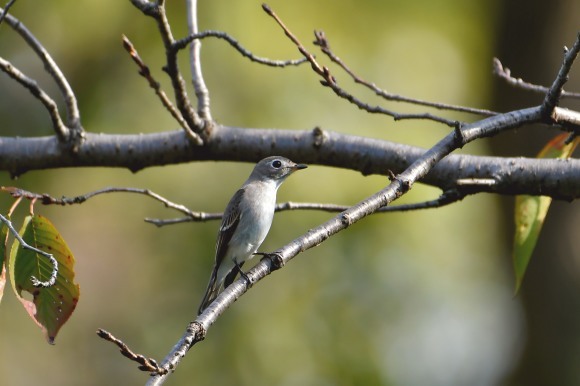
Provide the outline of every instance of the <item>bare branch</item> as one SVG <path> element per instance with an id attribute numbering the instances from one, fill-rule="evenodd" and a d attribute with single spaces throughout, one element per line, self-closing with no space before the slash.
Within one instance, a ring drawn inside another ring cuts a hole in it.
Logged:
<path id="1" fill-rule="evenodd" d="M 123 34 L 122 38 L 123 42 L 123 46 L 140 69 L 138 73 L 148 80 L 150 86 L 155 92 L 160 99 L 163 105 L 180 125 L 184 130 L 189 140 L 196 145 L 202 145 L 203 143 L 202 139 L 191 129 L 180 113 L 175 107 L 161 88 L 160 83 L 155 80 L 150 71 L 148 66 L 142 60 L 133 45 L 127 37 Z"/>
<path id="2" fill-rule="evenodd" d="M 580 50 L 580 31 L 577 35 L 576 40 L 571 49 L 564 48 L 565 54 L 561 67 L 552 85 L 546 94 L 545 98 L 542 105 L 545 116 L 551 118 L 552 114 L 560 99 L 563 91 L 563 87 L 569 77 L 568 75 Z"/>
<path id="3" fill-rule="evenodd" d="M 273 67 L 282 67 L 299 65 L 307 62 L 307 58 L 303 58 L 292 60 L 274 60 L 254 55 L 253 53 L 245 48 L 235 39 L 223 31 L 206 30 L 189 36 L 176 42 L 176 45 L 181 48 L 185 47 L 189 43 L 198 39 L 203 39 L 209 37 L 214 37 L 225 40 L 243 56 L 254 62 Z"/>
<path id="4" fill-rule="evenodd" d="M 503 65 L 498 58 L 493 58 L 493 73 L 502 79 L 503 79 L 510 85 L 520 88 L 524 90 L 530 91 L 542 94 L 546 94 L 550 88 L 544 86 L 538 85 L 524 81 L 522 78 L 516 78 L 511 75 L 511 70 Z M 580 98 L 580 93 L 573 92 L 569 92 L 562 89 L 561 98 Z"/>
<path id="5" fill-rule="evenodd" d="M 58 107 L 56 103 L 38 84 L 36 81 L 28 77 L 15 67 L 8 61 L 0 57 L 0 69 L 24 87 L 44 105 L 49 115 L 56 133 L 60 141 L 66 141 L 69 137 L 69 130 L 64 124 L 59 114 Z"/>
<path id="6" fill-rule="evenodd" d="M 146 15 L 152 17 L 156 22 L 165 48 L 167 64 L 163 69 L 168 75 L 172 83 L 177 107 L 188 124 L 204 141 L 207 138 L 206 125 L 211 123 L 208 121 L 204 121 L 196 112 L 193 108 L 187 94 L 185 82 L 179 69 L 177 58 L 178 49 L 169 24 L 165 10 L 164 1 L 160 1 L 156 3 L 142 0 L 131 0 L 132 3 Z"/>
<path id="7" fill-rule="evenodd" d="M 65 102 L 67 114 L 65 136 L 62 132 L 62 127 L 54 127 L 60 140 L 65 140 L 72 145 L 73 151 L 76 151 L 82 142 L 84 134 L 84 130 L 81 125 L 78 103 L 71 87 L 59 67 L 48 52 L 34 35 L 17 19 L 9 14 L 5 14 L 5 21 L 19 34 L 34 51 L 43 63 L 46 70 L 55 82 L 61 93 Z"/>
<path id="8" fill-rule="evenodd" d="M 198 102 L 197 111 L 201 118 L 208 121 L 212 120 L 210 109 L 210 102 L 209 91 L 205 83 L 202 72 L 200 51 L 201 52 L 201 40 L 194 40 L 189 47 L 190 57 L 190 64 L 192 76 L 192 82 Z M 191 35 L 198 33 L 197 0 L 186 0 L 187 8 L 188 34 Z"/>
<path id="9" fill-rule="evenodd" d="M 17 0 L 10 0 L 5 6 L 3 11 L 0 14 L 0 24 L 1 24 L 9 10 L 16 1 Z"/>
<path id="10" fill-rule="evenodd" d="M 451 204 L 461 200 L 466 196 L 466 193 L 461 192 L 457 189 L 452 189 L 444 193 L 436 199 L 417 203 L 384 207 L 377 210 L 374 214 L 382 213 L 401 212 L 425 209 L 437 208 Z M 342 212 L 351 207 L 346 205 L 316 203 L 284 202 L 286 203 L 278 203 L 275 208 L 276 212 L 296 210 L 305 210 L 320 211 L 334 213 Z M 196 222 L 222 219 L 223 213 L 195 212 L 199 215 L 196 217 L 187 217 L 171 219 L 154 219 L 146 218 L 145 221 L 153 224 L 159 227 L 169 225 L 188 222 Z M 469 193 L 472 194 L 476 193 L 476 190 Z"/>
<path id="11" fill-rule="evenodd" d="M 113 343 L 120 349 L 121 354 L 133 361 L 139 364 L 139 369 L 143 371 L 147 371 L 156 374 L 164 374 L 168 371 L 160 367 L 155 360 L 151 358 L 147 358 L 140 354 L 135 354 L 124 342 L 117 338 L 107 331 L 103 329 L 98 329 L 97 334 L 100 338 Z"/>
<path id="12" fill-rule="evenodd" d="M 90 192 L 79 196 L 55 198 L 47 194 L 40 194 L 13 187 L 8 187 L 0 186 L 0 191 L 4 191 L 9 192 L 12 197 L 17 198 L 25 198 L 31 200 L 36 200 L 40 202 L 44 205 L 70 205 L 81 204 L 93 197 L 104 194 L 111 193 L 131 193 L 144 195 L 152 198 L 162 203 L 166 207 L 181 212 L 189 217 L 198 219 L 199 221 L 203 221 L 206 214 L 193 212 L 184 206 L 171 202 L 158 194 L 148 189 L 144 189 L 127 187 L 109 187 Z"/>
<path id="13" fill-rule="evenodd" d="M 370 113 L 377 114 L 375 113 L 391 116 L 394 120 L 423 119 L 429 120 L 444 124 L 451 127 L 457 126 L 458 122 L 453 120 L 446 119 L 429 113 L 417 114 L 403 114 L 378 106 L 372 106 L 363 102 L 337 85 L 336 80 L 328 68 L 319 64 L 315 58 L 302 44 L 299 40 L 288 28 L 272 9 L 267 5 L 263 3 L 262 7 L 266 13 L 274 19 L 283 30 L 285 34 L 296 46 L 301 54 L 305 56 L 307 60 L 311 63 L 311 68 L 323 79 L 319 82 L 324 86 L 329 87 L 339 97 L 345 99 L 359 108 Z"/>
<path id="14" fill-rule="evenodd" d="M 314 31 L 315 39 L 314 44 L 321 47 L 322 52 L 327 55 L 330 59 L 332 61 L 341 67 L 356 83 L 361 84 L 371 90 L 377 95 L 389 101 L 401 102 L 429 107 L 437 109 L 469 113 L 479 115 L 489 116 L 498 114 L 496 112 L 484 109 L 479 109 L 468 107 L 433 102 L 412 98 L 390 93 L 378 87 L 374 84 L 363 79 L 352 71 L 330 48 L 328 40 L 323 31 Z"/>
<path id="15" fill-rule="evenodd" d="M 207 146 L 192 153 L 182 130 L 162 133 L 127 135 L 87 134 L 85 143 L 74 156 L 63 150 L 53 137 L 16 138 L 0 137 L 0 170 L 7 170 L 15 177 L 29 170 L 39 170 L 61 167 L 81 167 L 85 166 L 122 167 L 135 171 L 148 167 L 204 160 L 233 160 L 245 162 L 255 162 L 268 155 L 281 154 L 305 163 L 332 166 L 358 171 L 365 175 L 374 174 L 385 175 L 386 171 L 401 172 L 425 151 L 421 148 L 372 138 L 349 135 L 317 128 L 312 130 L 295 130 L 240 128 L 216 125 Z M 444 191 L 452 188 L 453 181 L 463 178 L 498 178 L 500 182 L 490 192 L 511 195 L 515 194 L 544 195 L 558 199 L 571 200 L 580 197 L 580 159 L 562 160 L 490 157 L 465 155 L 451 155 L 440 162 L 421 182 L 438 187 Z M 521 125 L 540 122 L 542 118 L 540 106 L 503 114 L 470 124 L 473 128 L 481 125 L 489 137 L 498 133 L 503 125 Z M 491 131 L 492 124 L 498 130 Z"/>
<path id="16" fill-rule="evenodd" d="M 174 347 L 170 354 L 164 358 L 163 362 L 165 363 L 172 360 L 171 356 L 175 356 L 178 360 L 185 356 L 190 347 L 191 347 L 196 343 L 204 339 L 206 334 L 206 330 L 199 322 L 194 321 L 189 323 L 185 333 Z M 145 385 L 149 386 L 155 386 L 163 384 L 167 377 L 174 368 L 170 365 L 162 368 L 163 370 L 152 376 Z"/>

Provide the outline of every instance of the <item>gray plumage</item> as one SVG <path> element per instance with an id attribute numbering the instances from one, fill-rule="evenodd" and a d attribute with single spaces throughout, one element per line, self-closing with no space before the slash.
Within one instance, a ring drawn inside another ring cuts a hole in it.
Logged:
<path id="1" fill-rule="evenodd" d="M 233 282 L 238 272 L 238 267 L 242 266 L 246 260 L 250 260 L 264 240 L 272 223 L 276 201 L 276 194 L 279 187 L 286 178 L 295 171 L 308 167 L 303 164 L 297 164 L 284 157 L 278 156 L 272 156 L 264 159 L 257 163 L 249 177 L 239 190 L 232 197 L 224 212 L 216 243 L 215 264 L 205 294 L 198 310 L 198 315 L 202 313 L 205 309 L 217 296 L 221 288 L 225 288 Z"/>

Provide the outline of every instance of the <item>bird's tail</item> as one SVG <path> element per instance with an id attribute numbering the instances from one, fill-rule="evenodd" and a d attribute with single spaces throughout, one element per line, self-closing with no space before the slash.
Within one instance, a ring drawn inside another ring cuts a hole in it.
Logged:
<path id="1" fill-rule="evenodd" d="M 220 284 L 217 280 L 217 266 L 213 271 L 211 276 L 205 293 L 198 310 L 198 315 L 200 315 L 207 307 L 217 297 L 219 290 Z"/>

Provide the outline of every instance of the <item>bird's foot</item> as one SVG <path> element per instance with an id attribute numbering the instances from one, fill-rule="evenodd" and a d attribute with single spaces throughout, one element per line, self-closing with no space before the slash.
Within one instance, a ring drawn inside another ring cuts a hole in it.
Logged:
<path id="1" fill-rule="evenodd" d="M 269 253 L 257 252 L 253 254 L 263 256 L 271 261 L 272 265 L 271 267 L 271 271 L 277 270 L 281 268 L 285 265 L 285 263 L 280 253 L 275 252 Z"/>
<path id="2" fill-rule="evenodd" d="M 250 288 L 253 284 L 253 283 L 249 276 L 243 271 L 241 267 L 237 262 L 238 261 L 234 261 L 235 265 L 236 269 L 237 267 L 238 272 L 240 275 L 246 282 L 247 287 Z"/>

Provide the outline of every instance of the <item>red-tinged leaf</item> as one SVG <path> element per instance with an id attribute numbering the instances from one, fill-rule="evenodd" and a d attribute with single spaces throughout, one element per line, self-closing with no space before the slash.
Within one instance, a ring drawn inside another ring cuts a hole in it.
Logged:
<path id="1" fill-rule="evenodd" d="M 16 239 L 13 245 L 10 255 L 9 268 L 12 285 L 19 299 L 29 314 L 42 330 L 48 342 L 52 345 L 59 330 L 69 318 L 74 310 L 79 298 L 79 285 L 74 283 L 74 257 L 59 233 L 49 220 L 39 215 L 27 216 L 19 233 L 26 243 L 45 252 L 52 254 L 58 263 L 58 273 L 56 282 L 53 286 L 46 288 L 37 288 L 32 285 L 31 275 L 42 281 L 49 279 L 53 268 L 49 259 L 30 250 L 23 248 Z M 32 300 L 25 299 L 22 295 L 23 290 L 32 295 Z"/>
<path id="2" fill-rule="evenodd" d="M 515 229 L 513 259 L 516 281 L 516 294 L 519 289 L 523 280 L 525 273 L 551 203 L 551 198 L 543 196 L 530 196 L 522 195 L 516 197 L 515 212 Z M 569 144 L 564 143 L 570 135 L 563 133 L 552 139 L 542 150 L 538 155 L 538 158 L 566 158 L 570 157 L 579 141 L 577 137 Z"/>
<path id="3" fill-rule="evenodd" d="M 8 236 L 8 228 L 4 223 L 0 227 L 0 302 L 2 299 L 6 281 L 6 271 L 5 267 L 6 255 L 7 248 L 6 248 Z"/>
<path id="4" fill-rule="evenodd" d="M 566 140 L 570 137 L 568 133 L 563 133 L 558 135 L 548 142 L 544 147 L 538 154 L 537 158 L 569 158 L 575 149 L 579 142 L 580 138 L 576 138 L 570 143 L 566 144 Z"/>

